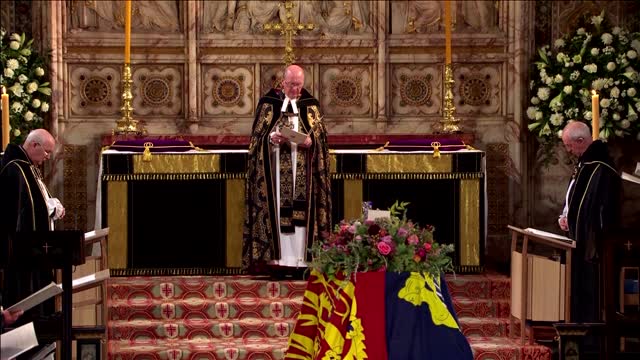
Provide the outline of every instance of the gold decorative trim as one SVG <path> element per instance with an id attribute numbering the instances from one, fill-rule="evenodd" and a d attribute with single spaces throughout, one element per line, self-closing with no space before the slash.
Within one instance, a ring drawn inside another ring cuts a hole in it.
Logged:
<path id="1" fill-rule="evenodd" d="M 222 275 L 246 275 L 247 273 L 241 268 L 212 267 L 214 268 L 137 268 L 133 269 L 127 268 L 114 268 L 110 269 L 110 277 L 148 276 L 199 276 Z"/>
<path id="2" fill-rule="evenodd" d="M 242 263 L 242 250 L 243 228 L 245 205 L 245 179 L 228 179 L 226 182 L 226 267 L 241 267 Z"/>
<path id="3" fill-rule="evenodd" d="M 408 47 L 389 47 L 389 54 L 409 54 L 413 55 L 418 54 L 442 54 L 442 46 L 438 47 L 410 46 Z M 473 54 L 496 53 L 504 53 L 504 46 L 458 46 L 453 48 L 453 52 L 456 54 Z"/>
<path id="4" fill-rule="evenodd" d="M 220 154 L 164 154 L 161 156 L 155 156 L 150 159 L 145 160 L 143 154 L 135 154 L 133 157 L 133 170 L 134 174 L 173 174 L 196 173 L 216 173 L 220 171 Z"/>
<path id="5" fill-rule="evenodd" d="M 282 55 L 282 47 L 270 47 L 250 48 L 228 47 L 208 47 L 199 49 L 199 53 L 205 55 L 278 55 Z M 296 48 L 297 56 L 306 55 L 372 55 L 376 53 L 376 48 L 372 47 L 349 47 L 345 48 L 339 47 L 325 47 L 321 48 Z"/>
<path id="6" fill-rule="evenodd" d="M 329 165 L 330 173 L 332 174 L 337 173 L 337 157 L 335 154 L 331 154 L 330 152 L 329 159 Z"/>
<path id="7" fill-rule="evenodd" d="M 109 231 L 108 252 L 108 260 L 109 268 L 127 268 L 128 240 L 128 183 L 121 181 L 115 181 L 107 183 L 107 196 L 108 200 L 107 209 L 107 215 Z"/>
<path id="8" fill-rule="evenodd" d="M 459 207 L 460 211 L 459 218 L 460 244 L 460 266 L 480 266 L 480 217 L 479 213 L 480 209 L 480 181 L 477 179 L 465 179 L 460 181 L 460 196 Z"/>
<path id="9" fill-rule="evenodd" d="M 348 220 L 355 219 L 359 218 L 362 214 L 363 194 L 363 183 L 361 179 L 345 179 L 343 185 L 343 192 L 344 196 L 343 209 L 344 213 L 343 218 Z"/>
<path id="10" fill-rule="evenodd" d="M 436 157 L 430 154 L 372 154 L 366 156 L 366 173 L 451 173 L 452 169 L 452 158 L 451 154 L 446 154 Z"/>
<path id="11" fill-rule="evenodd" d="M 361 179 L 364 180 L 444 180 L 467 179 L 479 179 L 484 177 L 483 172 L 465 172 L 463 173 L 364 173 L 335 173 L 331 174 L 331 179 L 336 180 L 344 179 L 349 180 Z"/>
<path id="12" fill-rule="evenodd" d="M 458 266 L 454 266 L 454 271 L 457 273 L 480 273 L 484 272 L 484 267 L 479 265 L 477 266 L 464 266 L 456 265 Z"/>
<path id="13" fill-rule="evenodd" d="M 102 180 L 110 182 L 113 181 L 147 181 L 151 180 L 174 181 L 197 180 L 217 180 L 240 179 L 244 179 L 247 175 L 244 173 L 200 173 L 192 174 L 188 173 L 186 174 L 111 174 L 103 175 Z"/>
<path id="14" fill-rule="evenodd" d="M 71 46 L 67 48 L 67 54 L 121 54 L 123 51 L 123 47 L 107 46 Z M 131 47 L 131 53 L 140 54 L 173 54 L 184 55 L 184 47 Z"/>

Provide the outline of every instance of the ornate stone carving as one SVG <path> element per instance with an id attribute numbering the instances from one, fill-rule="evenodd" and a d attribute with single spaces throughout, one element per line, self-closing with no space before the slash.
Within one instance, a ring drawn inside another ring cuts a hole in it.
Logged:
<path id="1" fill-rule="evenodd" d="M 120 104 L 119 92 L 120 74 L 119 70 L 114 66 L 83 65 L 69 64 L 70 80 L 70 117 L 92 115 L 114 115 L 118 113 Z"/>
<path id="2" fill-rule="evenodd" d="M 280 0 L 251 1 L 242 0 L 238 1 L 204 1 L 202 19 L 201 31 L 207 33 L 226 33 L 230 32 L 243 33 L 264 34 L 263 25 L 267 23 L 285 21 L 286 17 L 284 9 Z M 322 0 L 316 1 L 294 0 L 292 14 L 295 21 L 302 23 L 312 23 L 316 26 L 312 33 L 318 35 L 323 34 L 354 34 L 366 32 L 372 32 L 371 19 L 370 0 L 360 0 L 347 1 L 339 0 Z"/>
<path id="3" fill-rule="evenodd" d="M 134 68 L 133 75 L 134 83 L 134 97 L 133 102 L 134 114 L 141 115 L 168 115 L 173 116 L 183 114 L 182 101 L 182 80 L 181 67 L 177 66 L 155 67 L 142 66 Z"/>
<path id="4" fill-rule="evenodd" d="M 203 97 L 204 113 L 207 115 L 219 116 L 226 115 L 251 115 L 254 109 L 254 100 L 253 87 L 254 81 L 253 66 L 245 65 L 237 65 L 213 66 L 204 69 L 203 82 L 204 90 Z"/>
<path id="5" fill-rule="evenodd" d="M 441 66 L 435 64 L 427 65 L 405 64 L 394 64 L 392 68 L 392 80 L 391 84 L 392 96 L 392 110 L 394 114 L 401 115 L 414 115 L 437 114 L 441 106 L 441 93 L 442 75 Z"/>
<path id="6" fill-rule="evenodd" d="M 426 33 L 443 32 L 442 20 L 444 16 L 443 1 L 415 1 L 391 0 L 391 19 L 392 33 L 396 34 L 405 33 Z M 451 1 L 452 24 L 455 32 L 493 32 L 498 29 L 498 12 L 497 1 L 485 0 L 465 0 L 463 1 Z"/>
<path id="7" fill-rule="evenodd" d="M 350 66 L 321 66 L 320 69 L 322 82 L 321 83 L 321 97 L 320 101 L 323 107 L 323 112 L 328 115 L 371 115 L 371 66 L 352 65 Z"/>
<path id="8" fill-rule="evenodd" d="M 485 65 L 474 65 L 470 66 L 464 65 L 454 68 L 454 75 L 456 82 L 456 91 L 454 91 L 454 98 L 456 106 L 456 110 L 458 114 L 476 114 L 479 112 L 483 114 L 494 114 L 499 112 L 501 104 L 500 99 L 500 64 L 487 64 Z"/>
<path id="9" fill-rule="evenodd" d="M 79 29 L 93 31 L 109 31 L 122 29 L 124 24 L 124 1 L 103 1 L 95 0 L 89 1 L 71 0 L 69 7 L 72 29 Z M 179 1 L 167 0 L 138 0 L 132 2 L 132 30 L 146 32 L 179 32 L 181 28 Z"/>

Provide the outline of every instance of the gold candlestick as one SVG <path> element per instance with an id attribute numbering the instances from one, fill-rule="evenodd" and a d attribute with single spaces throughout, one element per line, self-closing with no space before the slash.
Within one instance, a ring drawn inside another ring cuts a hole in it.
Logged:
<path id="1" fill-rule="evenodd" d="M 133 108 L 132 103 L 133 97 L 131 89 L 132 89 L 132 84 L 131 67 L 129 63 L 125 63 L 123 66 L 122 83 L 122 99 L 123 105 L 121 108 L 122 116 L 116 123 L 117 127 L 113 130 L 114 134 L 134 134 L 139 135 L 145 131 L 138 128 L 138 121 L 133 119 L 132 115 L 133 113 Z"/>
<path id="2" fill-rule="evenodd" d="M 452 64 L 449 63 L 444 65 L 444 95 L 443 118 L 441 121 L 443 133 L 456 133 L 461 132 L 459 124 L 460 120 L 454 117 L 455 109 L 453 91 L 453 84 L 454 84 Z"/>

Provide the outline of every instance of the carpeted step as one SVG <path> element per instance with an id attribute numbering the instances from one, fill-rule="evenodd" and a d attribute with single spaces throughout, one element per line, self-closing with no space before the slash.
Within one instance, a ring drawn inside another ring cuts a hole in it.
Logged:
<path id="1" fill-rule="evenodd" d="M 464 297 L 474 299 L 493 299 L 510 300 L 510 295 L 511 287 L 509 278 L 505 276 L 497 274 L 483 275 L 454 275 L 448 274 L 446 278 L 449 291 L 452 297 Z"/>
<path id="2" fill-rule="evenodd" d="M 551 349 L 541 345 L 521 345 L 518 339 L 511 339 L 503 337 L 470 337 L 469 339 L 474 355 L 474 360 L 551 360 Z"/>
<path id="3" fill-rule="evenodd" d="M 219 277 L 199 276 L 177 277 L 166 276 L 168 277 L 144 277 L 112 278 L 108 283 L 109 300 L 163 299 L 171 299 L 175 300 L 195 298 L 212 299 L 210 300 L 237 298 L 255 298 L 278 299 L 302 297 L 306 288 L 306 281 L 280 281 L 258 280 L 246 277 Z"/>
<path id="4" fill-rule="evenodd" d="M 134 344 L 128 341 L 109 341 L 108 348 L 109 360 L 156 360 L 160 359 L 169 360 L 224 359 L 234 360 L 249 359 L 282 359 L 288 343 L 287 339 L 266 341 L 262 340 L 248 341 L 234 338 L 222 341 L 206 339 L 183 340 L 172 342 L 153 342 Z"/>
<path id="5" fill-rule="evenodd" d="M 468 337 L 507 337 L 509 334 L 510 323 L 509 325 L 509 318 L 487 318 L 465 317 L 460 317 L 459 320 L 461 329 L 464 335 Z M 519 327 L 517 332 L 519 335 Z"/>
<path id="6" fill-rule="evenodd" d="M 155 320 L 190 319 L 236 319 L 249 318 L 272 319 L 295 319 L 300 311 L 302 304 L 302 296 L 286 298 L 241 297 L 237 298 L 224 298 L 212 299 L 193 296 L 186 299 L 177 299 L 171 298 L 159 299 L 139 297 L 132 299 L 109 301 L 110 315 L 110 320 Z"/>
<path id="7" fill-rule="evenodd" d="M 169 322 L 162 320 L 110 321 L 108 328 L 109 340 L 126 340 L 134 342 L 144 342 L 154 338 L 160 341 L 172 341 L 182 339 L 203 338 L 217 340 L 236 338 L 242 339 L 261 338 L 267 342 L 276 339 L 287 339 L 295 325 L 296 319 L 264 319 L 248 318 L 240 320 L 178 320 Z"/>
<path id="8" fill-rule="evenodd" d="M 510 317 L 510 301 L 505 299 L 478 299 L 461 296 L 453 298 L 453 305 L 458 317 Z"/>

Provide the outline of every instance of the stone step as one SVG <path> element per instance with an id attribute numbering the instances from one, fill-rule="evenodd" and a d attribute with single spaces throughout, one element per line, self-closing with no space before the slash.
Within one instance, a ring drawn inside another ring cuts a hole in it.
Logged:
<path id="1" fill-rule="evenodd" d="M 197 338 L 221 340 L 228 340 L 233 338 L 246 339 L 260 338 L 270 341 L 287 339 L 295 325 L 295 319 L 263 320 L 252 318 L 239 320 L 178 320 L 169 322 L 157 320 L 110 321 L 108 328 L 109 341 L 116 341 L 127 340 L 136 343 L 140 342 L 144 343 L 150 339 L 154 339 L 171 341 L 179 339 L 192 339 Z"/>
<path id="2" fill-rule="evenodd" d="M 134 299 L 120 300 L 110 300 L 108 309 L 110 320 L 151 320 L 156 319 L 161 320 L 184 319 L 241 319 L 246 318 L 273 319 L 295 319 L 300 311 L 303 300 L 302 296 L 288 298 L 274 298 L 246 297 L 219 299 L 204 299 L 200 297 L 193 297 L 186 299 L 147 299 L 142 297 Z"/>

